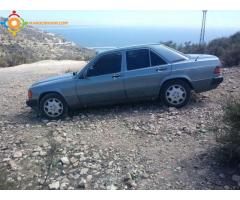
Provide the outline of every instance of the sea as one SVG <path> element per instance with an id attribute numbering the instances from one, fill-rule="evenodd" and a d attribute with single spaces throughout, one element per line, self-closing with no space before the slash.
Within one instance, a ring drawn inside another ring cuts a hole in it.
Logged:
<path id="1" fill-rule="evenodd" d="M 45 26 L 40 28 L 43 30 L 63 37 L 67 40 L 75 43 L 80 46 L 85 47 L 99 51 L 120 47 L 132 45 L 145 44 L 159 43 L 161 42 L 172 41 L 178 44 L 183 44 L 186 42 L 198 43 L 200 35 L 200 28 L 168 27 L 138 27 L 98 26 L 76 26 L 52 27 Z M 210 28 L 206 27 L 205 42 L 208 42 L 216 38 L 223 37 L 227 37 L 233 34 L 239 30 L 239 28 Z"/>

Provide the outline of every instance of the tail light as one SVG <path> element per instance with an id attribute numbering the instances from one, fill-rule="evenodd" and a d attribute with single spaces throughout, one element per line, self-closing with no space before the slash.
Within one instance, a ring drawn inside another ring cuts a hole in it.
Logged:
<path id="1" fill-rule="evenodd" d="M 217 66 L 216 68 L 215 66 L 214 73 L 216 75 L 221 75 L 221 67 Z"/>
<path id="2" fill-rule="evenodd" d="M 28 90 L 28 98 L 31 99 L 32 97 L 32 91 L 30 90 Z"/>

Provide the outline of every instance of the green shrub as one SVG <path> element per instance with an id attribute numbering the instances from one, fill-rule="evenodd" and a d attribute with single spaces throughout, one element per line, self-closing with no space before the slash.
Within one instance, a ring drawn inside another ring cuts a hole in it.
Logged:
<path id="1" fill-rule="evenodd" d="M 218 141 L 223 144 L 223 145 L 227 151 L 228 152 L 229 160 L 237 158 L 240 159 L 240 98 L 234 97 L 228 97 L 226 103 L 225 101 L 224 110 L 224 114 L 223 116 L 222 123 L 226 125 L 226 127 L 223 132 L 222 131 L 218 137 Z"/>
<path id="2" fill-rule="evenodd" d="M 229 37 L 218 38 L 211 41 L 202 45 L 196 44 L 190 42 L 186 42 L 183 44 L 178 45 L 172 41 L 162 42 L 164 44 L 170 47 L 178 50 L 184 52 L 182 53 L 191 54 L 201 54 L 205 53 L 206 54 L 210 54 L 218 56 L 222 62 L 223 66 L 225 67 L 240 66 L 240 32 L 238 32 Z"/>

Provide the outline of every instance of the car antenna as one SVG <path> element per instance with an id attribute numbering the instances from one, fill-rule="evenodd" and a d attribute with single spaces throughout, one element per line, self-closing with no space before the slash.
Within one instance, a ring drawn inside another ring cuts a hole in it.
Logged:
<path id="1" fill-rule="evenodd" d="M 198 60 L 199 56 L 197 56 L 195 60 L 195 62 Z"/>

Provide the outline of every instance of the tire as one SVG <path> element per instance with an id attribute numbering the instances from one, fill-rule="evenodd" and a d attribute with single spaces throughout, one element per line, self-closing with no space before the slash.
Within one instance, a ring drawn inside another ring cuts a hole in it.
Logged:
<path id="1" fill-rule="evenodd" d="M 164 84 L 160 92 L 160 98 L 164 105 L 168 106 L 173 107 L 179 108 L 184 106 L 187 104 L 188 104 L 190 97 L 191 89 L 189 85 L 186 81 L 182 80 L 170 80 Z"/>
<path id="2" fill-rule="evenodd" d="M 68 106 L 67 104 L 61 95 L 54 93 L 50 93 L 43 96 L 40 101 L 39 108 L 42 116 L 48 119 L 53 120 L 57 120 L 63 118 L 67 115 L 68 111 Z"/>

